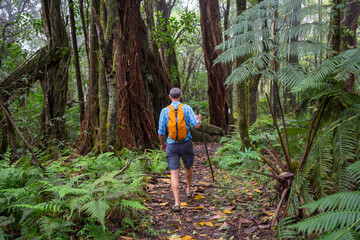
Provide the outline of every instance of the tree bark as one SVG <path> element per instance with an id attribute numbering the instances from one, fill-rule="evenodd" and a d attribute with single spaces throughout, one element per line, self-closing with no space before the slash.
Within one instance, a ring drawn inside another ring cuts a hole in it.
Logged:
<path id="1" fill-rule="evenodd" d="M 97 151 L 96 147 L 98 139 L 97 136 L 99 128 L 99 91 L 98 80 L 99 76 L 98 59 L 99 53 L 98 55 L 99 47 L 95 25 L 94 14 L 99 15 L 99 0 L 92 0 L 91 7 L 94 11 L 91 11 L 90 26 L 90 36 L 89 65 L 89 84 L 88 93 L 87 104 L 85 112 L 85 117 L 81 125 L 81 132 L 77 148 L 76 153 L 82 155 L 90 151 L 94 148 L 95 151 Z"/>
<path id="2" fill-rule="evenodd" d="M 226 106 L 225 110 L 228 112 L 228 124 L 232 124 L 234 123 L 233 110 L 233 85 L 231 84 L 226 86 L 225 98 Z M 230 0 L 227 0 L 226 3 L 226 9 L 224 12 L 224 31 L 226 31 L 228 29 L 229 25 L 229 20 L 230 4 Z M 226 65 L 227 72 L 228 76 L 230 75 L 232 71 L 232 67 L 233 63 L 231 62 Z M 224 37 L 225 42 L 227 39 L 228 41 L 228 37 L 226 34 Z"/>
<path id="3" fill-rule="evenodd" d="M 338 55 L 340 53 L 341 41 L 341 9 L 340 4 L 342 4 L 342 0 L 333 0 L 332 2 L 332 6 L 330 14 L 330 30 L 328 36 L 328 43 L 329 49 L 331 49 L 336 52 L 333 54 L 332 52 L 328 52 L 327 55 L 328 58 L 334 55 Z"/>
<path id="4" fill-rule="evenodd" d="M 354 0 L 348 0 L 348 1 L 344 18 L 342 22 L 342 24 L 344 24 L 346 30 L 343 37 L 342 38 L 343 49 L 345 50 L 353 48 L 357 48 L 357 34 L 358 22 L 360 11 L 360 5 L 358 1 Z M 346 80 L 344 84 L 343 89 L 348 92 L 355 92 L 355 83 L 356 77 L 354 74 L 350 74 L 352 75 Z"/>
<path id="5" fill-rule="evenodd" d="M 290 102 L 292 107 L 292 111 L 296 109 L 296 103 L 295 94 L 293 93 L 288 89 L 286 89 L 285 93 L 289 93 L 284 95 L 287 96 L 287 94 L 290 98 Z M 289 62 L 292 63 L 298 64 L 299 62 L 298 55 L 296 54 L 289 54 Z M 300 10 L 301 8 L 301 3 L 298 2 L 295 6 L 294 4 L 293 12 L 296 12 Z M 292 22 L 292 27 L 295 27 L 300 25 L 300 21 L 301 20 L 297 19 L 296 20 Z M 290 40 L 291 43 L 294 43 L 298 41 L 298 35 L 294 35 Z M 289 105 L 287 103 L 287 99 L 285 96 L 285 101 L 284 108 L 287 109 L 285 108 Z M 286 111 L 285 109 L 285 113 L 286 113 Z M 320 58 L 321 60 L 321 55 Z"/>
<path id="6" fill-rule="evenodd" d="M 181 84 L 180 83 L 180 78 L 178 68 L 178 63 L 174 44 L 171 40 L 170 42 L 166 42 L 162 44 L 161 49 L 162 57 L 166 65 L 170 72 L 172 84 L 176 87 L 180 88 Z M 171 14 L 171 11 L 177 1 L 177 0 L 170 1 L 166 2 L 166 0 L 157 0 L 157 11 L 162 13 L 162 17 L 165 19 L 163 28 L 162 26 L 162 30 L 166 35 L 166 37 L 170 39 L 172 38 L 170 34 L 167 27 L 169 23 L 169 19 Z"/>
<path id="7" fill-rule="evenodd" d="M 144 81 L 148 99 L 149 104 L 152 112 L 156 127 L 158 126 L 158 122 L 160 113 L 163 107 L 170 103 L 168 95 L 170 90 L 172 87 L 170 73 L 160 54 L 159 48 L 156 43 L 153 36 L 152 31 L 155 25 L 153 15 L 153 10 L 152 6 L 154 0 L 146 0 L 145 3 L 146 16 L 146 20 L 147 26 L 141 19 L 141 30 L 144 47 L 142 57 L 142 73 Z"/>
<path id="8" fill-rule="evenodd" d="M 210 120 L 210 124 L 220 127 L 226 131 L 227 131 L 228 112 L 225 108 L 225 89 L 224 82 L 227 76 L 226 67 L 220 63 L 213 66 L 215 60 L 220 53 L 220 51 L 214 48 L 222 42 L 222 34 L 219 4 L 218 0 L 199 0 L 200 6 L 200 17 L 202 33 L 204 57 L 208 76 L 208 92 L 209 100 Z"/>
<path id="9" fill-rule="evenodd" d="M 80 115 L 80 122 L 82 122 L 84 115 L 85 108 L 84 105 L 84 97 L 82 87 L 81 74 L 79 60 L 79 56 L 78 52 L 77 41 L 75 23 L 74 13 L 73 6 L 73 0 L 68 0 L 70 21 L 71 31 L 72 40 L 74 55 L 74 64 L 76 76 L 79 105 Z"/>
<path id="10" fill-rule="evenodd" d="M 239 132 L 242 145 L 242 150 L 247 149 L 253 147 L 249 134 L 249 97 L 248 80 L 246 80 L 241 83 L 235 84 L 236 98 L 236 105 L 238 125 Z M 237 11 L 237 15 L 239 15 L 246 10 L 246 0 L 236 0 Z M 247 58 L 240 58 L 242 59 L 237 59 L 236 63 L 236 68 L 240 66 Z"/>
<path id="11" fill-rule="evenodd" d="M 89 43 L 87 31 L 87 26 L 85 22 L 84 10 L 83 3 L 84 0 L 79 0 L 79 8 L 80 16 L 82 24 L 83 34 L 84 34 L 85 46 L 87 57 L 88 63 L 90 66 L 89 55 Z"/>
<path id="12" fill-rule="evenodd" d="M 251 78 L 249 82 L 249 126 L 251 126 L 256 120 L 258 116 L 258 88 L 261 76 L 260 74 L 256 76 Z"/>
<path id="13" fill-rule="evenodd" d="M 41 116 L 42 122 L 41 127 L 41 131 L 44 136 L 45 143 L 49 144 L 54 144 L 58 141 L 62 141 L 66 139 L 65 118 L 65 112 L 68 84 L 68 69 L 70 58 L 69 46 L 67 32 L 61 14 L 61 0 L 42 0 L 42 16 L 44 29 L 49 43 L 48 51 L 54 48 L 62 54 L 62 58 L 59 60 L 58 64 L 51 69 L 46 71 L 45 79 L 42 79 L 41 84 L 44 96 L 44 101 L 43 110 Z"/>
<path id="14" fill-rule="evenodd" d="M 154 147 L 157 143 L 157 135 L 155 129 L 155 123 L 147 98 L 141 66 L 142 60 L 142 52 L 144 48 L 141 24 L 142 22 L 140 10 L 140 0 L 125 0 L 117 2 L 118 6 L 118 15 L 117 28 L 118 32 L 115 40 L 115 44 L 118 49 L 118 53 L 115 60 L 116 64 L 116 76 L 118 87 L 118 98 L 119 106 L 117 114 L 117 122 L 116 133 L 118 140 L 115 147 L 119 150 L 122 147 L 130 148 L 138 146 L 149 147 Z"/>

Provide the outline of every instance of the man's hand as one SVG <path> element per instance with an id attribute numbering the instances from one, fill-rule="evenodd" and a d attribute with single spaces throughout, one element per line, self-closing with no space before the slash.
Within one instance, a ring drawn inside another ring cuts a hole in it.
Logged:
<path id="1" fill-rule="evenodd" d="M 161 145 L 161 150 L 166 151 L 166 148 L 165 135 L 159 135 L 159 137 Z"/>
<path id="2" fill-rule="evenodd" d="M 203 115 L 199 114 L 196 116 L 199 121 L 199 123 L 193 127 L 197 129 L 200 128 L 202 120 L 202 116 Z"/>
<path id="3" fill-rule="evenodd" d="M 166 151 L 166 143 L 161 143 L 161 150 Z"/>

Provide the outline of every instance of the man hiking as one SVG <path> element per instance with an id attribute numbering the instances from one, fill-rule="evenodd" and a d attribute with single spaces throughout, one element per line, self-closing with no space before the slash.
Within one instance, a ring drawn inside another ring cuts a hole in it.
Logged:
<path id="1" fill-rule="evenodd" d="M 193 197 L 193 192 L 191 188 L 192 172 L 192 168 L 194 160 L 194 154 L 192 142 L 192 137 L 190 131 L 190 124 L 195 128 L 199 128 L 201 125 L 202 115 L 200 114 L 196 116 L 192 108 L 188 105 L 180 103 L 182 95 L 180 88 L 171 88 L 169 97 L 172 101 L 171 105 L 163 108 L 160 114 L 158 134 L 159 134 L 161 145 L 161 149 L 166 152 L 166 158 L 171 174 L 171 187 L 175 201 L 173 208 L 174 211 L 180 211 L 179 188 L 179 179 L 180 157 L 181 155 L 185 168 L 185 174 L 187 182 L 186 195 L 188 197 Z M 167 133 L 168 135 L 166 140 L 165 138 Z"/>

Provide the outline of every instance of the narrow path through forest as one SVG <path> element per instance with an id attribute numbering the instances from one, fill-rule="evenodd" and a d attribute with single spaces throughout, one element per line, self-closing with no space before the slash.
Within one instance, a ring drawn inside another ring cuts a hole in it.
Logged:
<path id="1" fill-rule="evenodd" d="M 170 187 L 170 174 L 167 170 L 161 175 L 151 178 L 147 188 L 149 198 L 146 200 L 145 205 L 150 210 L 146 213 L 153 218 L 153 228 L 160 232 L 160 239 L 195 239 L 199 240 L 204 239 L 263 239 L 274 239 L 274 232 L 270 228 L 270 221 L 275 208 L 273 205 L 265 201 L 269 199 L 270 191 L 264 187 L 265 183 L 251 182 L 243 183 L 235 181 L 227 185 L 225 180 L 230 176 L 224 171 L 219 171 L 215 165 L 216 181 L 215 185 L 212 182 L 210 170 L 207 164 L 207 158 L 204 146 L 200 143 L 194 143 L 195 159 L 193 175 L 193 184 L 194 196 L 191 200 L 185 196 L 186 181 L 183 167 L 180 171 L 180 199 L 182 206 L 181 212 L 173 212 L 171 208 L 174 204 L 173 197 Z M 212 143 L 208 147 L 209 153 L 212 157 L 219 146 L 219 143 Z"/>

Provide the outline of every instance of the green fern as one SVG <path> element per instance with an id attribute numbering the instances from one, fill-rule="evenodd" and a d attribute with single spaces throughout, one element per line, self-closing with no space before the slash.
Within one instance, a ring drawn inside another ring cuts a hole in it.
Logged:
<path id="1" fill-rule="evenodd" d="M 130 208 L 136 210 L 148 210 L 147 208 L 140 204 L 140 202 L 136 201 L 127 200 L 123 199 L 121 202 L 121 206 L 128 208 Z"/>
<path id="2" fill-rule="evenodd" d="M 110 208 L 110 204 L 108 201 L 98 200 L 93 200 L 83 205 L 80 211 L 82 211 L 84 210 L 88 215 L 97 220 L 104 226 L 105 226 L 105 217 L 108 210 L 109 212 Z"/>

